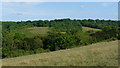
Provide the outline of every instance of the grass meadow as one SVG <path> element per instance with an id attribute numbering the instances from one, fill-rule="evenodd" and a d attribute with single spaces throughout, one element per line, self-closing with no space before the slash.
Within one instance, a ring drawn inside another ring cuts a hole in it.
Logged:
<path id="1" fill-rule="evenodd" d="M 51 28 L 47 27 L 30 27 L 32 28 L 27 28 L 21 29 L 15 32 L 19 32 L 28 36 L 29 37 L 33 37 L 38 35 L 41 36 L 46 36 L 48 32 L 49 32 Z"/>

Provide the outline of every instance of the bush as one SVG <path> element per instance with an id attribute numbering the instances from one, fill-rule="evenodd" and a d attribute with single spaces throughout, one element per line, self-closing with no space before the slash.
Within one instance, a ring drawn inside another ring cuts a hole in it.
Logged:
<path id="1" fill-rule="evenodd" d="M 42 48 L 39 48 L 34 50 L 35 53 L 40 53 L 47 52 L 49 51 Z"/>
<path id="2" fill-rule="evenodd" d="M 52 51 L 63 49 L 70 48 L 77 44 L 77 40 L 71 35 L 64 34 L 60 34 L 56 33 L 57 34 L 51 34 L 45 38 L 43 40 L 43 44 L 44 44 L 43 48 L 46 49 L 48 49 Z"/>

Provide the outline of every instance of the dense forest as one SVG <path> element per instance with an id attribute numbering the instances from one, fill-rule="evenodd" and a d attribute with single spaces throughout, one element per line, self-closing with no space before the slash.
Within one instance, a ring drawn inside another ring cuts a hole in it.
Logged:
<path id="1" fill-rule="evenodd" d="M 86 45 L 102 41 L 108 41 L 120 39 L 120 35 L 119 37 L 120 32 L 119 25 L 119 21 L 107 20 L 98 20 L 100 19 L 92 20 L 93 19 L 75 20 L 77 19 L 72 20 L 68 18 L 67 19 L 63 19 L 47 20 L 26 21 L 12 22 L 13 21 L 2 22 L 2 58 L 15 57 L 25 55 L 40 53 L 65 49 L 81 46 L 86 46 Z M 31 37 L 25 34 L 20 32 L 19 30 L 24 30 L 27 28 L 31 28 L 33 27 L 47 27 L 51 30 L 48 32 L 47 31 L 47 35 L 43 36 L 39 35 L 31 36 Z M 84 26 L 85 27 L 89 27 L 97 29 L 100 29 L 100 31 L 88 30 L 90 31 L 84 31 L 82 27 Z"/>

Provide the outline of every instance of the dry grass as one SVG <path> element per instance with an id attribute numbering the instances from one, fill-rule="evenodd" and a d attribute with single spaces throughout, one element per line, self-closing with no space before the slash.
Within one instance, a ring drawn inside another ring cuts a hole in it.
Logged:
<path id="1" fill-rule="evenodd" d="M 114 41 L 108 42 L 102 42 L 86 46 L 73 48 L 71 49 L 62 50 L 58 51 L 51 52 L 38 54 L 31 55 L 18 57 L 14 58 L 3 59 L 2 62 L 3 60 L 3 66 L 117 66 L 118 64 L 118 40 Z"/>

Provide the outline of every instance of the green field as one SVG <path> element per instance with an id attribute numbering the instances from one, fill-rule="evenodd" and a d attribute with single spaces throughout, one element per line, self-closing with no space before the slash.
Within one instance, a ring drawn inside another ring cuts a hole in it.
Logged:
<path id="1" fill-rule="evenodd" d="M 87 46 L 79 47 L 63 50 L 56 51 L 52 52 L 37 54 L 25 56 L 18 57 L 12 58 L 7 58 L 2 60 L 3 62 L 3 66 L 117 66 L 118 64 L 118 40 L 114 41 L 108 42 L 101 42 L 93 44 Z"/>
<path id="2" fill-rule="evenodd" d="M 88 27 L 82 26 L 83 31 L 87 31 L 92 30 L 97 31 L 101 31 L 101 29 L 92 28 Z"/>
<path id="3" fill-rule="evenodd" d="M 15 32 L 19 32 L 28 36 L 29 37 L 33 37 L 38 35 L 41 36 L 46 36 L 48 32 L 49 32 L 51 28 L 47 27 L 32 27 L 30 28 L 26 28 L 18 30 Z"/>

